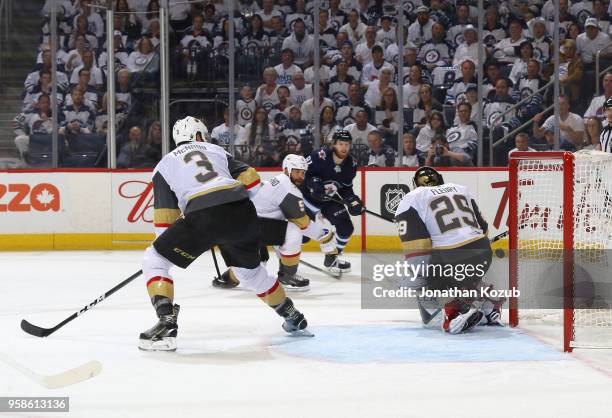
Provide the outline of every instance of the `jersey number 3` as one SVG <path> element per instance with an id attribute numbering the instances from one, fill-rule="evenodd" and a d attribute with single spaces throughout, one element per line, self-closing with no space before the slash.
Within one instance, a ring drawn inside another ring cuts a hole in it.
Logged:
<path id="1" fill-rule="evenodd" d="M 218 176 L 218 173 L 214 171 L 212 165 L 208 159 L 205 154 L 199 151 L 193 151 L 188 153 L 184 157 L 184 162 L 187 163 L 191 162 L 192 160 L 195 161 L 196 166 L 203 168 L 202 172 L 197 174 L 195 177 L 197 181 L 201 183 L 205 183 L 209 181 Z"/>
<path id="2" fill-rule="evenodd" d="M 449 196 L 443 195 L 431 201 L 430 206 L 431 209 L 435 215 L 435 218 L 441 233 L 444 233 L 457 228 L 467 225 L 476 228 L 480 228 L 474 213 L 468 202 L 467 197 L 457 194 L 452 196 L 452 201 Z M 468 216 L 454 217 L 445 220 L 445 216 L 453 214 L 458 211 Z"/>

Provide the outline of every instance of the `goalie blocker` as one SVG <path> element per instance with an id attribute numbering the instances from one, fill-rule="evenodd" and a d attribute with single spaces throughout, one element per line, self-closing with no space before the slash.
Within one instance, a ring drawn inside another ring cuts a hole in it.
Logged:
<path id="1" fill-rule="evenodd" d="M 491 264 L 492 252 L 487 235 L 488 225 L 480 213 L 478 207 L 466 187 L 452 183 L 445 183 L 441 174 L 431 167 L 422 167 L 416 171 L 414 178 L 414 189 L 405 196 L 398 207 L 395 218 L 399 234 L 407 261 L 414 265 L 419 274 L 401 282 L 403 286 L 419 289 L 442 290 L 450 289 L 467 290 L 479 289 L 483 284 L 483 279 Z M 499 316 L 500 301 L 460 298 L 418 300 L 424 325 L 432 326 L 438 323 L 434 318 L 443 315 L 442 329 L 447 332 L 456 333 L 466 331 L 479 323 L 499 324 Z"/>

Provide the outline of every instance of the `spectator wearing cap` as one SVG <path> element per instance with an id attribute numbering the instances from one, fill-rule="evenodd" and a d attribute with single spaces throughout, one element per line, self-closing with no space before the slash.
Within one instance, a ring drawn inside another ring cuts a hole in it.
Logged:
<path id="1" fill-rule="evenodd" d="M 464 42 L 465 28 L 469 25 L 471 25 L 470 16 L 470 11 L 469 6 L 465 3 L 459 3 L 456 8 L 456 12 L 454 18 L 450 27 L 448 30 L 447 35 L 449 42 L 451 42 L 454 48 L 456 48 Z M 449 15 L 453 15 L 450 12 Z"/>
<path id="2" fill-rule="evenodd" d="M 393 167 L 395 163 L 395 152 L 391 146 L 385 144 L 381 134 L 378 130 L 374 130 L 367 135 L 368 151 L 368 156 L 367 167 Z"/>
<path id="3" fill-rule="evenodd" d="M 523 132 L 519 132 L 515 137 L 515 148 L 509 151 L 508 155 L 510 156 L 513 153 L 518 151 L 523 152 L 533 152 L 537 151 L 529 146 L 529 139 L 530 139 L 528 134 Z"/>
<path id="4" fill-rule="evenodd" d="M 470 83 L 477 84 L 477 80 L 475 76 L 475 65 L 473 61 L 466 59 L 461 64 L 461 70 L 462 76 L 454 81 L 453 85 L 448 89 L 445 100 L 445 103 L 450 104 L 455 104 L 458 96 L 465 92 L 466 86 Z"/>
<path id="5" fill-rule="evenodd" d="M 364 101 L 361 89 L 359 83 L 354 82 L 349 86 L 348 93 L 348 100 L 342 101 L 338 106 L 338 110 L 336 116 L 337 122 L 342 126 L 346 126 L 355 123 L 357 113 L 361 111 L 365 111 L 367 116 L 367 120 L 374 121 L 374 113 L 372 108 L 368 103 Z"/>
<path id="6" fill-rule="evenodd" d="M 373 81 L 379 79 L 379 75 L 382 70 L 386 68 L 393 72 L 394 70 L 393 66 L 389 63 L 384 60 L 384 55 L 383 51 L 382 46 L 376 44 L 372 50 L 372 60 L 364 65 L 362 73 L 361 81 L 362 87 L 367 89 Z"/>
<path id="7" fill-rule="evenodd" d="M 348 94 L 349 86 L 355 81 L 353 77 L 348 74 L 348 64 L 342 59 L 336 66 L 336 75 L 331 78 L 328 87 L 328 91 L 329 97 L 333 100 L 337 107 L 343 102 L 348 99 Z"/>
<path id="8" fill-rule="evenodd" d="M 581 100 L 580 93 L 580 86 L 583 76 L 583 64 L 581 58 L 577 53 L 576 43 L 572 40 L 566 39 L 563 43 L 560 49 L 561 55 L 561 63 L 559 71 L 559 80 L 564 91 L 569 96 L 571 105 L 578 104 Z"/>
<path id="9" fill-rule="evenodd" d="M 301 107 L 302 119 L 311 124 L 314 124 L 315 117 L 320 117 L 320 115 L 315 115 L 315 106 L 314 97 L 304 101 Z M 319 87 L 319 111 L 325 107 L 325 106 L 329 106 L 335 109 L 335 105 L 331 99 L 327 98 L 326 86 L 324 82 L 320 82 Z M 315 85 L 311 84 L 312 90 L 314 96 L 314 89 Z"/>
<path id="10" fill-rule="evenodd" d="M 531 35 L 530 41 L 534 49 L 534 56 L 544 63 L 548 63 L 551 59 L 552 45 L 552 39 L 548 36 L 546 22 L 542 17 L 537 17 L 528 21 L 528 25 Z"/>
<path id="11" fill-rule="evenodd" d="M 263 73 L 264 84 L 261 85 L 257 90 L 255 98 L 257 105 L 263 107 L 268 111 L 274 107 L 275 105 L 279 103 L 278 92 L 277 93 L 278 86 L 276 82 L 277 76 L 276 70 L 272 67 L 267 67 Z"/>
<path id="12" fill-rule="evenodd" d="M 498 11 L 497 6 L 489 6 L 486 11 L 485 16 L 485 21 L 483 29 L 483 38 L 485 46 L 490 49 L 494 47 L 497 43 L 501 41 L 505 38 L 507 34 L 505 29 L 502 25 L 499 20 L 499 15 Z"/>
<path id="13" fill-rule="evenodd" d="M 122 35 L 120 31 L 114 31 L 113 44 L 114 44 L 115 72 L 127 66 L 128 54 L 124 48 Z M 98 56 L 98 66 L 104 73 L 107 77 L 108 55 L 106 49 Z"/>
<path id="14" fill-rule="evenodd" d="M 394 43 L 396 39 L 396 32 L 392 25 L 392 17 L 388 15 L 383 15 L 380 20 L 381 28 L 377 31 L 376 36 L 376 42 L 381 44 L 385 50 L 389 47 L 388 46 Z"/>
<path id="15" fill-rule="evenodd" d="M 523 27 L 521 21 L 514 19 L 509 24 L 509 36 L 500 41 L 493 47 L 492 54 L 500 63 L 507 64 L 513 64 L 517 56 L 517 47 L 526 40 L 523 36 Z"/>
<path id="16" fill-rule="evenodd" d="M 311 84 L 305 84 L 305 78 L 303 73 L 295 73 L 292 80 L 292 85 L 289 86 L 291 100 L 294 105 L 300 106 L 307 100 L 312 98 L 313 96 Z"/>
<path id="17" fill-rule="evenodd" d="M 419 50 L 418 57 L 431 71 L 434 67 L 447 66 L 451 64 L 454 51 L 452 44 L 446 39 L 446 31 L 443 25 L 438 22 L 434 22 L 432 26 L 432 37 L 422 44 Z"/>
<path id="18" fill-rule="evenodd" d="M 295 64 L 304 69 L 312 64 L 311 57 L 314 50 L 314 41 L 311 35 L 307 35 L 305 24 L 303 20 L 298 18 L 294 22 L 292 35 L 285 39 L 282 45 L 282 49 L 290 49 L 293 51 Z"/>
<path id="19" fill-rule="evenodd" d="M 374 106 L 381 101 L 383 92 L 389 87 L 393 89 L 397 93 L 397 86 L 392 82 L 393 76 L 393 68 L 388 67 L 384 67 L 380 70 L 378 78 L 371 81 L 364 96 L 366 102 L 370 103 L 370 106 Z"/>
<path id="20" fill-rule="evenodd" d="M 419 6 L 416 10 L 417 19 L 408 27 L 408 40 L 415 44 L 419 48 L 426 40 L 431 39 L 432 35 L 432 30 L 433 22 L 430 18 L 429 14 L 429 10 L 427 6 Z"/>
<path id="21" fill-rule="evenodd" d="M 356 46 L 355 53 L 355 58 L 364 66 L 368 63 L 372 61 L 372 49 L 376 46 L 380 46 L 382 52 L 382 45 L 376 42 L 376 26 L 368 26 L 365 33 L 365 41 Z"/>
<path id="22" fill-rule="evenodd" d="M 593 12 L 592 17 L 597 19 L 599 28 L 605 33 L 609 33 L 610 23 L 612 20 L 608 10 L 606 10 L 606 3 L 602 0 L 594 0 L 592 4 L 593 8 Z"/>
<path id="23" fill-rule="evenodd" d="M 336 40 L 337 30 L 331 23 L 329 16 L 329 11 L 325 9 L 319 9 L 319 26 L 320 30 L 319 37 L 321 46 L 325 51 L 336 44 Z"/>
<path id="24" fill-rule="evenodd" d="M 559 101 L 559 118 L 560 116 L 559 129 L 560 141 L 566 142 L 567 148 L 576 150 L 583 142 L 585 128 L 583 118 L 574 113 L 570 112 L 570 104 L 567 96 L 560 94 Z M 548 117 L 541 127 L 539 125 L 545 113 L 538 113 L 533 118 L 533 134 L 536 139 L 540 139 L 544 137 L 546 132 L 554 132 L 556 122 L 554 114 Z"/>
<path id="25" fill-rule="evenodd" d="M 478 46 L 476 28 L 470 24 L 465 26 L 463 32 L 463 41 L 457 47 L 454 54 L 453 62 L 453 66 L 457 66 L 466 59 L 470 59 L 474 62 L 478 62 Z"/>
<path id="26" fill-rule="evenodd" d="M 526 40 L 520 44 L 519 49 L 519 55 L 512 66 L 511 71 L 509 75 L 510 80 L 514 83 L 522 76 L 526 74 L 527 70 L 527 64 L 530 59 L 534 58 L 534 52 L 532 44 Z"/>
<path id="27" fill-rule="evenodd" d="M 593 117 L 597 117 L 605 125 L 607 122 L 605 112 L 603 107 L 605 102 L 612 97 L 612 71 L 607 71 L 603 78 L 603 94 L 595 97 L 592 99 L 584 115 L 585 119 Z"/>
<path id="28" fill-rule="evenodd" d="M 341 49 L 341 55 L 338 60 L 341 59 L 345 60 L 348 64 L 348 74 L 352 76 L 356 80 L 360 80 L 363 67 L 361 63 L 355 59 L 353 52 L 353 43 L 347 40 L 342 44 Z M 331 74 L 332 78 L 336 73 L 335 65 L 331 70 Z"/>
<path id="29" fill-rule="evenodd" d="M 585 22 L 585 32 L 580 34 L 576 39 L 577 51 L 581 56 L 585 69 L 589 69 L 593 68 L 597 51 L 605 48 L 611 41 L 610 36 L 604 33 L 599 30 L 598 23 L 595 18 L 588 18 Z M 603 58 L 607 59 L 611 57 L 610 53 L 603 52 L 600 56 Z"/>
<path id="30" fill-rule="evenodd" d="M 364 40 L 367 25 L 360 20 L 358 11 L 354 9 L 348 13 L 347 23 L 341 27 L 340 26 L 339 32 L 346 32 L 350 41 L 356 45 L 360 43 Z"/>
<path id="31" fill-rule="evenodd" d="M 293 75 L 298 72 L 303 72 L 298 66 L 293 63 L 293 58 L 294 52 L 290 49 L 284 49 L 281 54 L 281 63 L 274 67 L 277 74 L 276 84 L 281 85 L 291 85 L 292 81 Z"/>

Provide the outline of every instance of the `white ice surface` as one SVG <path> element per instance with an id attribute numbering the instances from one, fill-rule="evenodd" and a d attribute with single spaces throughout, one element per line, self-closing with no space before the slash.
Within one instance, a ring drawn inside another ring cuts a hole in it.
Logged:
<path id="1" fill-rule="evenodd" d="M 249 292 L 212 289 L 210 282 L 215 270 L 207 253 L 188 270 L 174 270 L 176 303 L 181 304 L 177 353 L 141 353 L 136 346 L 138 334 L 156 322 L 142 277 L 44 340 L 24 334 L 18 324 L 23 317 L 40 326 L 51 327 L 140 268 L 141 252 L 32 252 L 0 253 L 2 271 L 0 321 L 2 333 L 0 356 L 20 363 L 40 374 L 54 374 L 93 359 L 103 363 L 102 373 L 89 381 L 58 390 L 46 390 L 4 362 L 0 361 L 0 396 L 70 396 L 71 417 L 310 417 L 612 417 L 612 357 L 609 351 L 580 350 L 570 355 L 559 352 L 560 342 L 551 328 L 526 332 L 508 329 L 481 328 L 467 336 L 452 336 L 419 328 L 417 312 L 396 310 L 361 310 L 359 275 L 351 274 L 338 281 L 301 266 L 300 272 L 311 279 L 311 292 L 290 294 L 307 317 L 315 339 L 289 339 L 280 328 L 281 319 Z M 0 416 L 31 417 L 61 416 L 57 414 L 0 413 Z M 321 254 L 305 254 L 304 259 L 320 266 Z M 358 255 L 348 255 L 356 272 L 360 268 Z M 277 268 L 273 257 L 269 269 Z"/>

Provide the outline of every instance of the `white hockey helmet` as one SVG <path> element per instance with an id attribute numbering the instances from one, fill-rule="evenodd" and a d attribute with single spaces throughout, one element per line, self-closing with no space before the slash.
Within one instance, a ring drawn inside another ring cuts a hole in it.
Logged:
<path id="1" fill-rule="evenodd" d="M 191 142 L 196 140 L 196 136 L 199 131 L 204 141 L 208 134 L 208 130 L 204 123 L 201 120 L 191 116 L 188 116 L 184 118 L 176 121 L 173 127 L 173 138 L 176 144 L 183 142 Z"/>
<path id="2" fill-rule="evenodd" d="M 303 156 L 298 155 L 294 154 L 288 154 L 283 160 L 282 165 L 283 171 L 287 170 L 287 173 L 290 177 L 292 169 L 297 169 L 306 171 L 308 168 L 308 164 Z"/>

